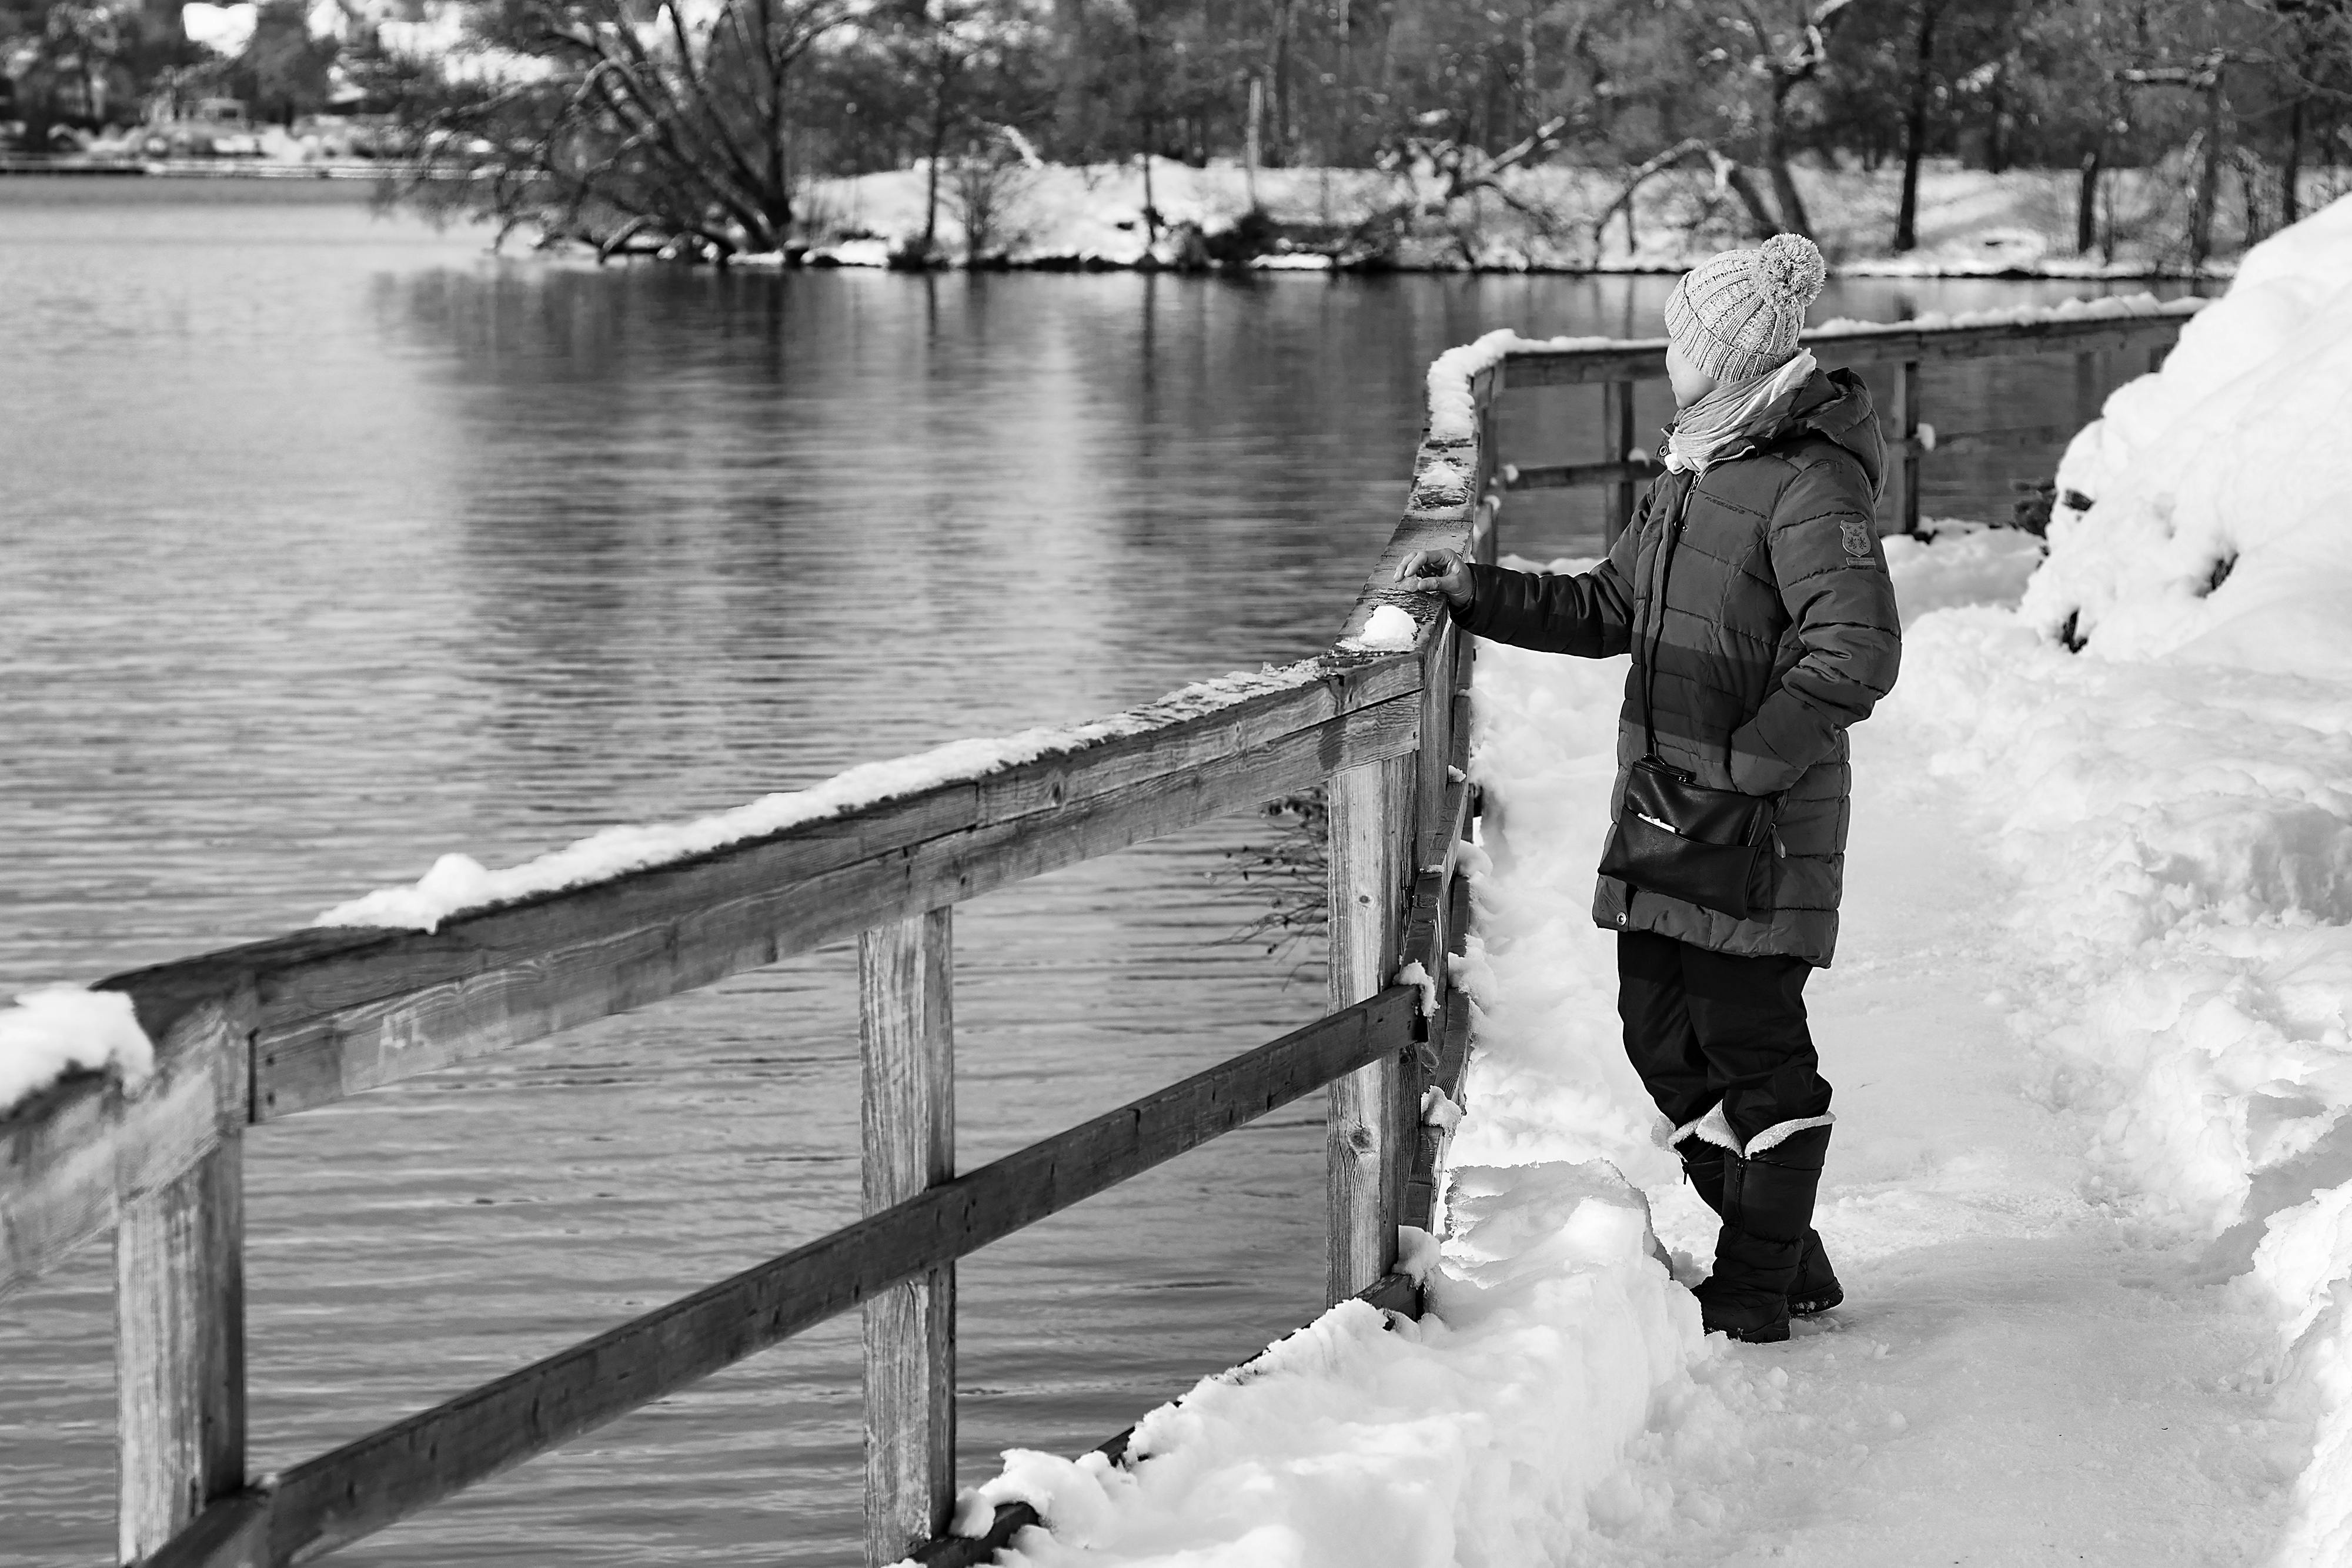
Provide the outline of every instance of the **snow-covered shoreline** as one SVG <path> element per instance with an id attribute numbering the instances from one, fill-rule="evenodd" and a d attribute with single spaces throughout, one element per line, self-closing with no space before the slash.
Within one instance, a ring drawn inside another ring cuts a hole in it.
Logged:
<path id="1" fill-rule="evenodd" d="M 1738 214 L 1696 175 L 1671 173 L 1651 180 L 1634 198 L 1631 239 L 1623 214 L 1603 217 L 1620 193 L 1613 172 L 1555 163 L 1510 172 L 1510 203 L 1487 191 L 1450 201 L 1429 172 L 1303 168 L 1251 172 L 1220 161 L 1202 168 L 1155 159 L 1148 190 L 1139 164 L 1013 167 L 991 175 L 986 229 L 977 247 L 968 242 L 951 171 L 944 171 L 936 243 L 942 262 L 1036 270 L 1167 268 L 1218 262 L 1241 270 L 1305 277 L 1370 271 L 1675 275 L 1748 236 Z M 2161 174 L 2118 173 L 2119 204 L 2142 214 L 2108 256 L 2073 254 L 2073 171 L 2018 170 L 2000 174 L 1935 164 L 1923 172 L 1917 248 L 1899 256 L 1889 250 L 1897 186 L 1892 171 L 1796 169 L 1832 270 L 1853 277 L 1947 277 L 2135 280 L 2230 275 L 2227 247 L 2198 272 L 2172 250 Z M 807 250 L 739 262 L 885 267 L 917 252 L 926 225 L 927 173 L 920 167 L 813 183 L 803 204 Z M 1255 210 L 1268 234 L 1239 249 L 1229 243 Z"/>

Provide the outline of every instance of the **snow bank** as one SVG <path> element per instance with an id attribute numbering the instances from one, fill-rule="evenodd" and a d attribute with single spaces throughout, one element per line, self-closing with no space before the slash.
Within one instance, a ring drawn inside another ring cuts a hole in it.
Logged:
<path id="1" fill-rule="evenodd" d="M 401 927 L 431 931 L 454 915 L 677 862 L 814 821 L 827 820 L 957 780 L 976 779 L 1019 765 L 1152 728 L 1184 712 L 1207 710 L 1255 694 L 1287 690 L 1322 679 L 1319 664 L 1311 661 L 1254 674 L 1241 672 L 1186 687 L 1144 708 L 1072 727 L 1034 728 L 1007 737 L 961 740 L 914 756 L 854 768 L 808 789 L 772 794 L 724 812 L 681 823 L 615 826 L 521 864 L 492 871 L 463 853 L 446 854 L 415 883 L 375 891 L 322 913 L 313 924 L 325 926 Z"/>
<path id="2" fill-rule="evenodd" d="M 2066 627 L 2115 657 L 2171 656 L 2283 674 L 2352 678 L 2352 530 L 2343 524 L 2352 502 L 2352 202 L 2339 201 L 2250 252 L 2225 299 L 2189 321 L 2162 371 L 2125 384 L 2071 444 L 2058 470 L 2059 492 L 2090 498 L 2087 510 L 2061 507 L 2051 522 L 2053 561 L 2025 602 L 2026 616 L 2048 632 Z"/>
<path id="3" fill-rule="evenodd" d="M 1881 716 L 1932 746 L 1937 770 L 1970 785 L 2022 894 L 2014 919 L 2023 942 L 2056 976 L 2013 1025 L 2050 1048 L 2043 1092 L 2096 1119 L 2095 1155 L 2112 1197 L 2158 1222 L 2216 1239 L 2220 1256 L 2252 1262 L 2238 1287 L 2271 1305 L 2281 1326 L 2280 1400 L 2314 1421 L 2318 1438 L 2277 1563 L 2343 1561 L 2352 1545 L 2352 201 L 2340 202 L 2250 253 L 2230 294 L 2192 320 L 2161 371 L 2123 386 L 2069 449 L 2058 482 L 2092 501 L 2053 520 L 2048 563 L 2032 579 L 2018 613 L 1972 608 L 1922 619 L 1906 643 L 1905 678 Z"/>
<path id="4" fill-rule="evenodd" d="M 975 1532 L 996 1503 L 1028 1500 L 1048 1525 L 1021 1533 L 999 1562 L 1045 1568 L 1077 1563 L 1284 1568 L 1438 1568 L 1564 1561 L 1580 1541 L 1670 1519 L 1678 1500 L 1663 1487 L 1645 1492 L 1624 1479 L 1628 1449 L 1696 1440 L 1757 1392 L 1723 1370 L 1701 1336 L 1696 1303 L 1651 1259 L 1645 1205 L 1605 1163 L 1555 1162 L 1507 1168 L 1463 1167 L 1453 1175 L 1454 1233 L 1428 1280 L 1433 1312 L 1418 1324 L 1345 1302 L 1244 1367 L 1204 1381 L 1137 1426 L 1125 1466 L 1017 1450 L 958 1516 Z"/>
<path id="5" fill-rule="evenodd" d="M 130 997 L 121 993 L 94 991 L 61 984 L 19 994 L 12 1007 L 0 1010 L 0 1116 L 62 1078 L 78 1071 L 111 1071 L 129 1090 L 137 1090 L 152 1070 L 153 1048 L 137 1021 Z"/>

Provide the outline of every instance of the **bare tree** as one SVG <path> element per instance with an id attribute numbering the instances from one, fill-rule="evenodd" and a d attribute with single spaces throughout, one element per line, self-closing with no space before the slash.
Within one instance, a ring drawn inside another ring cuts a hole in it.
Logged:
<path id="1" fill-rule="evenodd" d="M 854 0 L 662 0 L 650 11 L 630 0 L 497 0 L 474 17 L 493 68 L 480 80 L 422 89 L 407 107 L 421 156 L 404 178 L 401 193 L 425 205 L 495 218 L 503 235 L 532 223 L 549 235 L 591 243 L 602 256 L 639 245 L 690 248 L 716 256 L 781 248 L 794 213 L 788 154 L 791 72 L 825 34 L 849 19 Z"/>
<path id="2" fill-rule="evenodd" d="M 1760 158 L 1771 181 L 1780 228 L 1812 237 L 1812 225 L 1790 172 L 1792 99 L 1799 89 L 1816 80 L 1828 58 L 1830 36 L 1853 0 L 1811 0 L 1793 20 L 1775 24 L 1754 0 L 1738 0 L 1737 22 L 1753 47 L 1748 68 L 1764 81 L 1765 110 Z"/>

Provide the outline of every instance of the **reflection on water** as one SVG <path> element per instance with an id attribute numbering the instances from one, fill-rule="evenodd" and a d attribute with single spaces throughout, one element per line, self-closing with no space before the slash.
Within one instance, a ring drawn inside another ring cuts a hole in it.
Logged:
<path id="1" fill-rule="evenodd" d="M 82 977 L 278 930 L 457 847 L 497 864 L 616 821 L 690 815 L 944 739 L 1102 712 L 1225 669 L 1303 655 L 1327 640 L 1395 516 L 1428 359 L 1482 330 L 1650 333 L 1667 279 L 1181 280 L 1132 277 L 730 276 L 486 262 L 468 235 L 442 235 L 318 192 L 0 181 L 0 414 L 11 483 L 0 597 L 0 827 L 11 847 L 0 984 Z M 278 1468 L 833 1227 L 857 1203 L 854 960 L 836 948 L 513 1055 L 254 1130 L 248 1146 L 256 1468 Z M 1320 1108 L 1308 1102 L 993 1249 L 962 1270 L 963 1469 L 977 1479 L 1004 1445 L 1079 1448 L 1304 1318 L 1320 1292 Z M 1320 982 L 1228 937 L 1253 914 L 1245 888 L 1209 876 L 1254 827 L 1213 826 L 965 905 L 958 923 L 961 1157 L 974 1165 L 1294 1026 L 1318 1009 Z M 751 1362 L 354 1550 L 380 1563 L 839 1561 L 855 1554 L 859 1421 L 851 1321 Z M 0 1316 L 0 1541 L 12 1563 L 86 1562 L 110 1540 L 110 1325 L 100 1247 Z M 1977 366 L 1927 392 L 1947 429 L 2063 416 L 2072 371 Z M 1520 405 L 1506 437 L 1520 462 L 1597 455 L 1590 394 L 1552 392 Z M 2017 300 L 2019 286 L 1847 284 L 1823 310 L 1881 316 Z M 1590 548 L 1591 497 L 1553 496 L 1506 516 L 1511 549 Z M 1930 469 L 1929 512 L 2006 506 L 2005 472 L 1993 463 Z"/>

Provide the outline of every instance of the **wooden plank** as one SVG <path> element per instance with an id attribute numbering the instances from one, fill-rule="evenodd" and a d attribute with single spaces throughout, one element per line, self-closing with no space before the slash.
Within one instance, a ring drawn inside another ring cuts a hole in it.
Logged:
<path id="1" fill-rule="evenodd" d="M 1629 460 L 1511 468 L 1506 472 L 1506 488 L 1511 491 L 1593 486 L 1629 486 L 1654 481 L 1662 471 L 1656 463 L 1637 457 Z"/>
<path id="2" fill-rule="evenodd" d="M 1953 455 L 2060 444 L 2071 440 L 2079 427 L 2070 423 L 2044 424 L 1950 433 L 1937 431 L 1932 446 L 1921 447 L 1916 436 L 1912 444 L 1913 450 Z"/>
<path id="3" fill-rule="evenodd" d="M 1402 873 L 1398 829 L 1409 821 L 1413 764 L 1406 758 L 1335 772 L 1328 783 L 1328 977 L 1331 1005 L 1337 1010 L 1381 990 L 1397 964 Z M 1399 1062 L 1391 1058 L 1372 1061 L 1330 1091 L 1327 1127 L 1327 1183 L 1330 1218 L 1327 1301 L 1345 1300 L 1385 1272 L 1393 1260 L 1395 1199 L 1390 1176 L 1402 1166 L 1394 1134 L 1403 1079 Z"/>
<path id="4" fill-rule="evenodd" d="M 0 1125 L 0 1297 L 45 1272 L 74 1247 L 114 1227 L 123 1200 L 164 1188 L 198 1166 L 243 1120 L 249 1077 L 247 1050 L 253 1001 L 248 992 L 212 999 L 191 1010 L 173 1009 L 177 1021 L 166 1027 L 161 1010 L 140 1008 L 141 1022 L 156 1044 L 155 1070 L 136 1093 L 127 1093 L 107 1074 L 79 1074 L 36 1095 Z"/>
<path id="5" fill-rule="evenodd" d="M 320 1555 L 835 1315 L 926 1270 L 950 1261 L 1293 1101 L 1372 1060 L 1394 1056 L 1411 1044 L 1417 993 L 1397 986 L 1274 1041 L 1021 1151 L 438 1406 L 283 1472 L 271 1491 L 249 1490 L 216 1505 L 190 1531 L 226 1542 L 215 1555 L 181 1555 L 176 1562 L 213 1568 L 240 1561 L 256 1525 L 226 1526 L 225 1511 L 260 1508 L 267 1513 L 267 1550 L 246 1554 L 273 1566 Z"/>
<path id="6" fill-rule="evenodd" d="M 1414 456 L 1414 474 L 1419 475 L 1433 461 L 1442 460 L 1472 476 L 1475 483 L 1455 500 L 1424 499 L 1417 494 L 1370 571 L 1339 631 L 1343 641 L 1360 636 L 1372 613 L 1382 605 L 1398 605 L 1414 615 L 1421 630 L 1414 653 L 1423 654 L 1449 619 L 1433 590 L 1409 590 L 1395 580 L 1395 570 L 1406 556 L 1416 550 L 1443 548 L 1468 552 L 1484 498 L 1475 477 L 1488 471 L 1477 443 L 1425 441 Z"/>
<path id="7" fill-rule="evenodd" d="M 1455 690 L 1453 681 L 1458 644 L 1463 640 L 1450 615 L 1441 617 L 1438 635 L 1424 647 L 1424 674 L 1423 685 L 1421 724 L 1409 830 L 1415 844 L 1441 831 L 1447 800 L 1449 779 L 1446 769 L 1454 747 L 1453 740 Z"/>
<path id="8" fill-rule="evenodd" d="M 1898 324 L 1864 331 L 1801 334 L 1801 340 L 1826 367 L 1891 361 L 1937 361 L 2103 351 L 2170 343 L 2200 305 L 2175 300 L 2158 313 L 2143 316 L 2067 319 L 1954 327 L 1914 327 Z M 1665 339 L 1630 340 L 1597 349 L 1515 350 L 1505 362 L 1507 389 L 1664 379 Z"/>
<path id="9" fill-rule="evenodd" d="M 118 1549 L 122 1563 L 141 1562 L 200 1516 L 211 1502 L 241 1490 L 245 1482 L 246 1437 L 241 1129 L 233 1127 L 191 1169 L 160 1186 L 122 1198 L 116 1243 Z"/>
<path id="10" fill-rule="evenodd" d="M 1443 867 L 1432 867 L 1415 872 L 1405 910 L 1400 965 L 1421 964 L 1435 983 L 1441 1000 L 1446 989 L 1445 957 L 1451 950 L 1448 939 L 1448 880 Z"/>
<path id="11" fill-rule="evenodd" d="M 1457 862 L 1459 846 L 1469 832 L 1472 789 L 1467 775 L 1472 706 L 1466 689 L 1457 694 L 1454 702 L 1455 713 L 1449 727 L 1450 738 L 1444 802 L 1436 818 L 1418 838 L 1413 862 L 1415 871 L 1438 870 L 1450 881 Z"/>
<path id="12" fill-rule="evenodd" d="M 867 1215 L 880 1213 L 951 1178 L 954 1173 L 954 1063 L 952 1040 L 952 907 L 949 905 L 870 929 L 860 937 L 863 1167 L 863 1204 Z M 950 1262 L 886 1289 L 864 1301 L 862 1328 L 865 1379 L 866 1562 L 877 1568 L 901 1561 L 911 1545 L 942 1532 L 951 1514 L 955 1490 L 955 1270 Z"/>
<path id="13" fill-rule="evenodd" d="M 1895 530 L 1905 534 L 1916 534 L 1919 521 L 1919 365 L 1907 360 L 1898 365 L 1890 417 L 1895 434 L 1891 446 L 1895 464 L 1888 488 L 1888 497 L 1894 508 Z"/>
<path id="14" fill-rule="evenodd" d="M 1405 1202 L 1400 1223 L 1433 1231 L 1436 1199 L 1452 1134 L 1444 1128 L 1424 1124 L 1418 1127 L 1412 1168 L 1408 1177 Z M 1447 997 L 1441 1026 L 1436 1031 L 1436 1064 L 1428 1083 L 1459 1106 L 1465 1103 L 1463 1081 L 1466 1073 L 1470 1020 L 1470 998 L 1458 989 Z"/>
<path id="15" fill-rule="evenodd" d="M 1407 692 L 1230 757 L 1013 821 L 951 831 L 793 881 L 787 846 L 772 841 L 457 921 L 436 932 L 308 933 L 104 982 L 132 994 L 151 1031 L 192 1003 L 175 988 L 244 996 L 259 1021 L 253 1051 L 251 1115 L 261 1121 L 520 1043 L 856 934 L 859 930 L 1312 786 L 1334 769 L 1412 751 L 1419 733 L 1418 671 L 1409 659 L 1390 658 L 1384 681 Z M 0 1292 L 40 1272 L 112 1220 L 117 1166 L 135 1186 L 184 1171 L 218 1135 L 219 1118 L 208 1107 L 183 1105 L 166 1073 L 156 1089 L 127 1101 L 96 1076 L 58 1087 L 0 1124 Z M 231 1123 L 247 1114 L 247 1079 L 242 1063 L 220 1086 Z"/>
<path id="16" fill-rule="evenodd" d="M 1634 382 L 1616 379 L 1604 384 L 1602 414 L 1604 461 L 1628 464 L 1634 457 Z M 1609 486 L 1603 511 L 1604 545 L 1611 548 L 1633 518 L 1634 507 L 1634 483 L 1630 476 L 1618 479 Z"/>
<path id="17" fill-rule="evenodd" d="M 1383 1312 L 1395 1312 L 1417 1321 L 1423 1314 L 1423 1303 L 1421 1287 L 1406 1274 L 1390 1271 L 1358 1293 L 1358 1298 Z"/>

